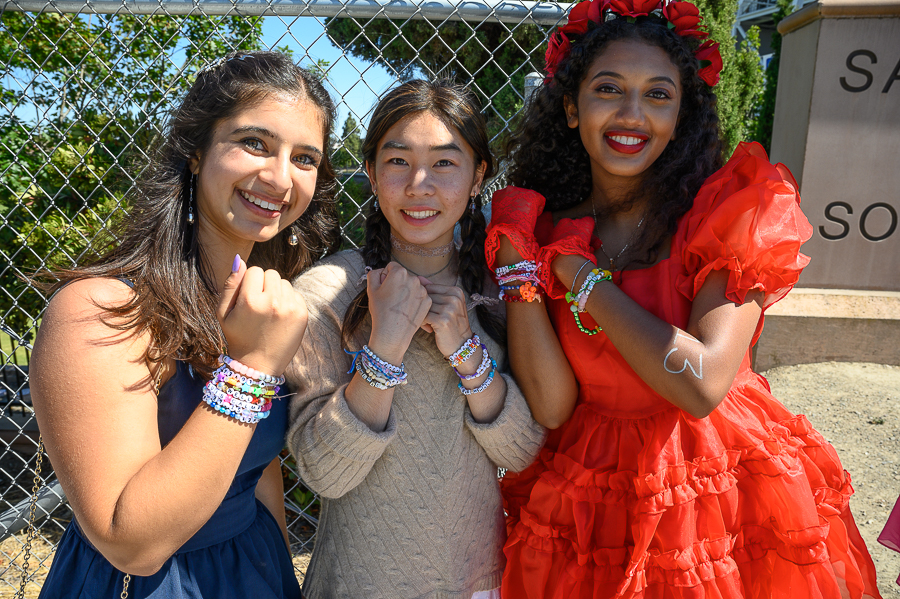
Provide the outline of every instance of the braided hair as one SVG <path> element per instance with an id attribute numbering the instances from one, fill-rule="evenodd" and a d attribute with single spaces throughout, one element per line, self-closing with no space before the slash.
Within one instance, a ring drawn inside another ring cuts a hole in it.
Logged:
<path id="1" fill-rule="evenodd" d="M 703 182 L 722 165 L 722 145 L 714 91 L 698 76 L 699 64 L 693 53 L 692 40 L 678 35 L 668 28 L 663 20 L 650 16 L 637 18 L 635 22 L 622 18 L 598 24 L 591 22 L 587 32 L 573 40 L 570 54 L 561 61 L 551 83 L 540 87 L 527 107 L 522 123 L 507 143 L 506 152 L 511 164 L 507 177 L 512 185 L 534 190 L 545 196 L 547 209 L 553 211 L 563 210 L 579 204 L 590 194 L 592 186 L 590 158 L 580 138 L 579 130 L 568 128 L 564 106 L 566 97 L 575 102 L 581 84 L 594 61 L 612 41 L 635 40 L 663 49 L 679 71 L 682 87 L 682 97 L 675 137 L 646 172 L 635 194 L 616 206 L 622 210 L 646 201 L 647 214 L 641 235 L 635 243 L 643 262 L 654 263 L 663 242 L 675 232 L 678 219 L 691 208 L 695 196 Z"/>
<path id="2" fill-rule="evenodd" d="M 433 114 L 448 126 L 456 129 L 475 153 L 475 164 L 485 163 L 484 180 L 488 179 L 494 172 L 494 163 L 490 152 L 486 125 L 476 96 L 464 87 L 445 79 L 434 81 L 412 80 L 402 84 L 390 91 L 376 106 L 362 146 L 362 153 L 367 164 L 375 163 L 378 144 L 390 128 L 403 119 L 424 112 Z M 482 210 L 482 198 L 480 194 L 472 199 L 472 209 L 466 208 L 459 222 L 462 242 L 459 252 L 459 275 L 466 295 L 482 293 L 489 274 L 485 257 L 486 222 Z M 384 268 L 391 260 L 390 224 L 382 212 L 369 207 L 365 224 L 365 244 L 361 251 L 366 265 L 374 269 Z M 363 289 L 349 305 L 342 324 L 342 347 L 349 348 L 351 338 L 368 314 L 369 302 L 367 290 Z M 507 342 L 504 322 L 483 305 L 477 305 L 476 314 L 480 325 L 490 337 L 502 345 Z"/>

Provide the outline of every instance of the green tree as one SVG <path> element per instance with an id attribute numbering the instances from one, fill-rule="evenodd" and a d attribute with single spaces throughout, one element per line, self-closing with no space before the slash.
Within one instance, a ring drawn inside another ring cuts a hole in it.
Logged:
<path id="1" fill-rule="evenodd" d="M 529 72 L 543 70 L 547 35 L 551 29 L 522 24 L 514 27 L 498 23 L 482 23 L 474 26 L 463 22 L 440 23 L 424 20 L 397 21 L 371 20 L 362 26 L 352 19 L 334 18 L 326 21 L 330 39 L 345 52 L 364 60 L 381 63 L 397 73 L 401 79 L 411 78 L 418 71 L 430 76 L 448 74 L 461 82 L 472 83 L 490 109 L 487 115 L 492 136 L 501 132 L 523 105 L 524 76 Z M 762 71 L 758 53 L 759 39 L 757 30 L 752 28 L 747 40 L 737 46 L 732 34 L 737 8 L 737 0 L 698 0 L 698 5 L 713 39 L 719 41 L 724 67 L 720 83 L 715 87 L 719 100 L 718 109 L 728 153 L 748 135 L 754 103 L 762 87 Z"/>
<path id="2" fill-rule="evenodd" d="M 122 202 L 137 176 L 168 109 L 190 87 L 196 68 L 234 49 L 258 49 L 262 21 L 238 17 L 190 17 L 4 13 L 0 14 L 0 60 L 4 75 L 0 82 L 0 102 L 9 115 L 0 128 L 0 262 L 0 321 L 27 338 L 45 299 L 18 276 L 52 265 L 72 266 L 96 239 L 105 235 L 110 220 L 124 207 Z"/>
<path id="3" fill-rule="evenodd" d="M 344 123 L 340 142 L 340 147 L 335 153 L 333 160 L 334 168 L 343 169 L 351 169 L 355 170 L 362 165 L 362 140 L 360 136 L 360 128 L 357 122 L 352 115 L 348 115 Z"/>
<path id="4" fill-rule="evenodd" d="M 404 79 L 413 78 L 418 71 L 429 77 L 448 76 L 461 83 L 472 84 L 485 106 L 489 106 L 486 116 L 491 135 L 495 136 L 505 128 L 507 121 L 523 107 L 524 76 L 528 73 L 542 68 L 545 49 L 545 31 L 539 26 L 523 24 L 515 26 L 498 23 L 482 23 L 476 26 L 463 22 L 440 22 L 424 20 L 412 20 L 405 22 L 398 20 L 374 19 L 361 26 L 355 19 L 333 18 L 326 21 L 329 39 L 346 53 L 363 60 L 381 63 Z"/>
<path id="5" fill-rule="evenodd" d="M 793 12 L 794 4 L 792 0 L 778 0 L 778 9 L 772 16 L 773 24 L 775 28 L 771 38 L 772 57 L 766 69 L 764 88 L 756 108 L 757 112 L 752 128 L 752 138 L 762 144 L 769 154 L 771 150 L 771 142 L 773 129 L 782 40 L 782 36 L 777 30 L 778 23 Z"/>
<path id="6" fill-rule="evenodd" d="M 737 12 L 738 0 L 695 0 L 710 33 L 710 37 L 719 42 L 723 65 L 720 82 L 716 85 L 715 90 L 718 100 L 718 108 L 727 159 L 739 142 L 749 138 L 755 104 L 762 90 L 763 80 L 763 71 L 758 51 L 759 45 L 759 29 L 753 26 L 748 32 L 748 37 L 738 45 L 732 34 Z"/>

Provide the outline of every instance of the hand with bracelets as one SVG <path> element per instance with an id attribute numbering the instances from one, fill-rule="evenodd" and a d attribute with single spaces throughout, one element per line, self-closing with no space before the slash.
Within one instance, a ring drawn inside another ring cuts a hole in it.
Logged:
<path id="1" fill-rule="evenodd" d="M 225 282 L 217 311 L 217 316 L 226 340 L 228 356 L 262 374 L 278 376 L 282 374 L 298 350 L 307 326 L 308 314 L 306 304 L 302 296 L 295 292 L 290 282 L 284 279 L 274 270 L 263 270 L 257 267 L 247 268 L 241 257 L 236 257 L 230 274 Z"/>

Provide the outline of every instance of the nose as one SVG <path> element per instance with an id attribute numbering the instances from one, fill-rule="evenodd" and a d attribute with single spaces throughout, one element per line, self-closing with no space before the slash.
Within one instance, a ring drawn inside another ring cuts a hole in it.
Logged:
<path id="1" fill-rule="evenodd" d="M 275 194 L 280 195 L 286 193 L 291 187 L 291 169 L 290 156 L 278 154 L 268 158 L 264 167 L 261 171 L 259 177 L 260 181 L 268 185 Z"/>
<path id="2" fill-rule="evenodd" d="M 618 121 L 627 128 L 636 128 L 643 124 L 644 120 L 644 114 L 641 102 L 642 97 L 639 91 L 632 90 L 623 95 L 622 101 L 616 116 Z"/>
<path id="3" fill-rule="evenodd" d="M 414 170 L 407 188 L 407 193 L 412 196 L 426 196 L 433 195 L 435 189 L 430 170 L 426 167 L 421 167 Z"/>

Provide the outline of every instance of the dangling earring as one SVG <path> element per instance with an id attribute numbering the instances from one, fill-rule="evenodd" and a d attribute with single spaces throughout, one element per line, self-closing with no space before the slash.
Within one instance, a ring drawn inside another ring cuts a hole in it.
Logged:
<path id="1" fill-rule="evenodd" d="M 195 219 L 193 212 L 193 205 L 194 195 L 193 191 L 196 178 L 196 175 L 192 175 L 189 184 L 189 208 L 187 218 L 187 223 L 190 225 L 194 225 Z"/>
<path id="2" fill-rule="evenodd" d="M 377 195 L 374 195 L 374 201 L 373 208 L 375 212 L 378 212 L 379 210 L 379 203 L 377 197 Z"/>
<path id="3" fill-rule="evenodd" d="M 291 233 L 288 239 L 289 246 L 297 246 L 299 243 L 299 238 L 297 232 L 296 225 L 291 225 Z"/>
<path id="4" fill-rule="evenodd" d="M 476 195 L 471 197 L 470 199 L 470 203 L 469 208 L 471 213 L 474 214 L 476 210 L 476 201 L 477 193 Z"/>

